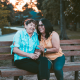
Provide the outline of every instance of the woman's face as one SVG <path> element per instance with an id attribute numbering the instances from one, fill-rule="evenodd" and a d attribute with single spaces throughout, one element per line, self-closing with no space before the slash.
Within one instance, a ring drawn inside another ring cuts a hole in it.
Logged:
<path id="1" fill-rule="evenodd" d="M 27 33 L 32 34 L 33 34 L 34 31 L 36 26 L 32 21 L 31 24 L 30 22 L 27 26 L 26 24 L 25 26 Z"/>
<path id="2" fill-rule="evenodd" d="M 41 33 L 45 33 L 45 28 L 42 22 L 43 21 L 39 21 L 38 29 L 40 32 Z"/>

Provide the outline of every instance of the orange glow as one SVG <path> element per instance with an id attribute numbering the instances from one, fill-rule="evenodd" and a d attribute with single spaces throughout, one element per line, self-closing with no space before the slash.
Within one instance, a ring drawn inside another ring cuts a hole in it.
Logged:
<path id="1" fill-rule="evenodd" d="M 27 3 L 28 7 L 28 8 L 32 8 L 33 10 L 37 12 L 42 12 L 39 10 L 38 9 L 36 5 L 37 5 L 37 0 L 6 0 L 8 1 L 7 4 L 8 6 L 8 4 L 12 4 L 14 8 L 15 11 L 23 11 L 27 8 L 24 7 Z M 3 1 L 4 0 L 2 0 L 2 1 Z"/>
<path id="2" fill-rule="evenodd" d="M 1 2 L 4 2 L 4 0 L 1 0 Z"/>
<path id="3" fill-rule="evenodd" d="M 1 6 L 4 7 L 4 5 Z"/>

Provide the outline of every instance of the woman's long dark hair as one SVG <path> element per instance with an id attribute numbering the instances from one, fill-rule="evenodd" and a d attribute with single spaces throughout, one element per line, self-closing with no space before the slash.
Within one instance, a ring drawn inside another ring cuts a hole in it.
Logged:
<path id="1" fill-rule="evenodd" d="M 53 27 L 49 20 L 48 20 L 44 18 L 41 18 L 43 19 L 38 20 L 42 22 L 45 28 L 45 33 L 46 33 L 45 37 L 47 38 L 51 35 L 49 34 L 52 33 L 53 29 Z M 38 39 L 41 40 L 41 34 L 39 30 L 38 31 L 38 27 L 37 27 Z"/>

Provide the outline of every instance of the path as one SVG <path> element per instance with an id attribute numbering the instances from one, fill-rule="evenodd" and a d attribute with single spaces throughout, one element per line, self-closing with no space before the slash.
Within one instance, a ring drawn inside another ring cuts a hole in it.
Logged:
<path id="1" fill-rule="evenodd" d="M 9 34 L 1 35 L 0 37 L 0 41 L 13 41 L 13 37 L 15 33 L 11 33 Z M 24 30 L 24 28 L 12 27 L 9 28 L 12 29 L 20 31 L 18 30 Z"/>

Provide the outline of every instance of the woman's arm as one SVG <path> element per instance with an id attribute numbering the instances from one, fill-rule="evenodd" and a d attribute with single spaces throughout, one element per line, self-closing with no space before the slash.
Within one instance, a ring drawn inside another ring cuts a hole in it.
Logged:
<path id="1" fill-rule="evenodd" d="M 33 54 L 30 54 L 20 50 L 18 47 L 14 47 L 13 52 L 19 55 L 20 56 L 28 57 L 33 59 L 37 59 L 39 57 L 35 55 L 37 54 L 31 53 Z M 15 45 L 15 42 L 14 43 Z"/>
<path id="2" fill-rule="evenodd" d="M 13 52 L 19 55 L 20 56 L 29 57 L 29 53 L 24 52 L 19 49 L 17 48 L 19 47 L 14 47 Z"/>
<path id="3" fill-rule="evenodd" d="M 52 44 L 53 48 L 47 49 L 46 53 L 47 51 L 47 53 L 52 52 L 56 52 L 56 54 L 59 50 L 60 46 L 60 41 L 59 36 L 55 31 L 52 35 Z"/>
<path id="4" fill-rule="evenodd" d="M 52 34 L 52 45 L 53 47 L 52 48 L 48 48 L 46 52 L 47 53 L 54 53 L 52 52 L 57 53 L 59 50 L 60 46 L 60 42 L 59 35 L 55 32 L 56 33 Z M 42 50 L 40 51 L 44 52 L 44 48 L 41 46 L 37 46 Z"/>

